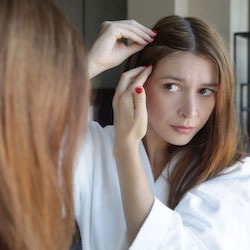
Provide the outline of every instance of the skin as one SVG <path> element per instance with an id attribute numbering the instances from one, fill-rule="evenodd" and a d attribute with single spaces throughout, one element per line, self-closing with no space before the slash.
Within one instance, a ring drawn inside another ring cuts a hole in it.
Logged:
<path id="1" fill-rule="evenodd" d="M 139 155 L 139 145 L 142 138 L 150 160 L 155 180 L 166 165 L 166 154 L 165 149 L 167 144 L 184 145 L 188 143 L 198 131 L 202 128 L 209 118 L 215 106 L 215 94 L 218 88 L 218 72 L 212 63 L 204 57 L 187 52 L 178 52 L 161 60 L 152 71 L 152 67 L 140 67 L 129 71 L 123 74 L 119 82 L 113 102 L 114 118 L 114 156 L 116 161 L 128 234 L 132 242 L 146 218 L 152 206 L 154 201 Z M 89 74 L 90 78 L 120 63 L 127 57 L 143 48 L 147 43 L 153 41 L 153 37 L 157 34 L 133 21 L 105 23 L 99 37 L 89 53 Z M 135 42 L 128 46 L 120 43 L 120 37 L 126 38 Z M 142 88 L 140 94 L 135 91 L 136 87 Z M 145 92 L 143 88 L 145 83 Z"/>
<path id="2" fill-rule="evenodd" d="M 149 120 L 147 133 L 144 140 L 154 174 L 156 179 L 159 175 L 165 166 L 166 153 L 165 152 L 166 145 L 169 143 L 180 146 L 187 144 L 198 132 L 205 124 L 209 118 L 215 106 L 215 96 L 218 89 L 218 76 L 217 71 L 213 63 L 205 57 L 188 52 L 177 52 L 160 60 L 156 67 L 144 86 L 147 98 L 147 107 Z"/>
<path id="3" fill-rule="evenodd" d="M 88 54 L 88 65 L 89 77 L 92 78 L 102 72 L 118 65 L 128 57 L 144 48 L 148 43 L 152 42 L 157 34 L 151 30 L 133 20 L 123 20 L 125 21 L 105 22 L 102 26 L 102 28 L 97 40 L 92 47 Z M 121 130 L 116 131 L 115 143 L 120 145 L 114 148 L 114 154 L 121 155 L 122 145 L 126 146 L 133 142 L 138 143 L 145 134 L 146 132 L 147 124 L 143 121 L 147 121 L 147 114 L 145 102 L 145 95 L 144 91 L 139 95 L 134 95 L 134 89 L 143 85 L 152 71 L 152 67 L 141 67 L 141 68 L 133 70 L 127 74 L 123 74 L 116 90 L 116 94 L 113 103 L 116 122 L 121 129 Z M 133 214 L 140 220 L 135 222 L 135 228 L 133 224 L 129 224 L 129 235 L 131 230 L 133 231 L 132 235 L 138 231 L 137 225 L 141 223 L 141 214 L 145 219 L 147 215 L 147 207 L 144 212 L 141 211 L 145 208 L 141 207 L 138 211 L 140 215 Z M 149 187 L 147 185 L 147 180 L 143 174 L 137 180 L 140 185 L 144 187 L 147 186 L 147 195 L 144 199 L 149 205 L 153 202 Z M 119 110 L 125 105 L 121 101 L 120 95 L 123 95 L 124 91 L 128 93 L 122 98 L 127 104 L 126 108 L 128 117 L 118 117 Z M 130 137 L 127 132 L 126 127 L 122 126 L 123 118 L 128 119 L 130 122 L 129 130 L 133 126 L 133 132 Z M 134 159 L 132 166 L 136 165 L 140 168 L 141 166 L 138 157 L 134 157 L 131 155 L 130 160 Z M 122 38 L 128 39 L 129 43 L 127 44 L 121 42 Z M 131 172 L 125 172 L 126 177 L 124 179 L 130 178 Z M 126 138 L 129 143 L 120 144 L 121 141 Z M 125 213 L 129 216 L 133 211 L 129 209 Z M 119 184 L 125 187 L 127 185 L 122 182 L 122 176 Z M 128 193 L 133 192 L 134 188 L 131 185 Z M 131 109 L 135 111 L 136 115 L 132 115 Z M 131 80 L 137 78 L 131 86 Z M 123 164 L 125 159 L 121 157 L 120 159 Z M 132 108 L 136 103 L 136 109 Z M 134 217 L 127 220 L 132 221 Z M 119 136 L 121 140 L 116 140 Z M 119 174 L 124 175 L 120 171 Z M 115 153 L 115 148 L 117 149 Z"/>
<path id="4" fill-rule="evenodd" d="M 100 73 L 116 66 L 123 62 L 128 57 L 144 48 L 147 44 L 153 42 L 156 35 L 156 33 L 150 29 L 133 20 L 124 20 L 120 21 L 107 21 L 103 23 L 97 40 L 96 40 L 88 54 L 88 65 L 89 77 L 92 78 Z M 125 39 L 129 41 L 128 44 L 123 43 L 121 39 Z"/>
<path id="5" fill-rule="evenodd" d="M 132 242 L 149 213 L 154 201 L 143 167 L 140 161 L 139 150 L 139 144 L 144 136 L 144 144 L 147 151 L 155 179 L 159 176 L 166 164 L 166 145 L 170 143 L 181 146 L 187 144 L 204 125 L 209 118 L 215 106 L 215 98 L 218 87 L 218 73 L 212 62 L 205 57 L 188 52 L 176 52 L 170 56 L 163 58 L 155 67 L 152 72 L 152 67 L 137 68 L 129 71 L 123 74 L 117 88 L 113 103 L 115 126 L 114 155 L 117 165 L 122 197 L 124 211 L 129 237 Z M 138 86 L 142 87 L 144 85 L 145 90 L 138 94 L 135 90 Z"/>

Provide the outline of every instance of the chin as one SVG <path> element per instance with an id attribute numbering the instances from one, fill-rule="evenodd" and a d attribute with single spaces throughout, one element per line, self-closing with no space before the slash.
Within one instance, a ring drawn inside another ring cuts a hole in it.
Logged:
<path id="1" fill-rule="evenodd" d="M 185 139 L 183 138 L 174 138 L 171 140 L 167 140 L 167 142 L 173 145 L 178 146 L 184 146 L 188 144 L 192 139 L 192 138 Z"/>
<path id="2" fill-rule="evenodd" d="M 173 144 L 171 145 L 178 146 L 184 146 L 188 144 L 188 142 L 184 143 L 179 143 L 175 142 L 170 144 Z"/>

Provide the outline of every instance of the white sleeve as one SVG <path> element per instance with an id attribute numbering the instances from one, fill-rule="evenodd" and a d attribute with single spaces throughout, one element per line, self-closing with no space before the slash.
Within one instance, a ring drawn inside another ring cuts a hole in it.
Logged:
<path id="1" fill-rule="evenodd" d="M 90 242 L 90 226 L 91 210 L 91 206 L 93 183 L 94 159 L 93 160 L 94 154 L 94 147 L 93 134 L 91 126 L 88 126 L 81 144 L 80 144 L 77 157 L 75 162 L 74 173 L 73 185 L 75 218 L 77 222 L 80 229 L 81 233 L 84 232 L 84 235 L 81 235 L 82 239 L 82 245 L 88 249 L 88 242 Z"/>
<path id="2" fill-rule="evenodd" d="M 74 202 L 75 218 L 78 224 L 80 230 L 82 243 L 82 249 L 100 249 L 96 245 L 100 244 L 100 239 L 102 239 L 102 229 L 105 225 L 98 225 L 105 220 L 102 216 L 108 214 L 105 205 L 103 209 L 98 209 L 107 196 L 107 190 L 110 190 L 113 186 L 114 182 L 112 182 L 114 173 L 113 172 L 112 152 L 113 146 L 113 126 L 101 127 L 97 122 L 89 122 L 86 131 L 85 135 L 79 147 L 78 153 L 75 161 L 74 172 L 73 190 L 74 196 Z M 108 233 L 106 239 L 110 239 L 112 237 Z M 114 191 L 112 198 L 117 196 Z M 115 192 L 120 194 L 119 189 Z M 116 231 L 119 232 L 119 231 L 116 226 Z M 109 203 L 113 204 L 114 202 Z"/>
<path id="3" fill-rule="evenodd" d="M 243 199 L 242 195 L 239 192 L 239 199 L 234 199 L 234 195 L 225 195 L 224 198 L 221 192 L 217 197 L 198 189 L 186 194 L 182 200 L 174 210 L 172 210 L 155 198 L 153 206 L 147 218 L 141 228 L 137 236 L 129 249 L 134 250 L 168 249 L 185 250 L 212 250 L 227 250 L 240 249 L 245 250 L 249 249 L 250 245 L 248 234 L 250 230 L 249 224 L 250 218 L 249 214 L 250 208 L 249 192 L 247 196 L 248 200 Z"/>
<path id="4" fill-rule="evenodd" d="M 153 206 L 150 213 L 147 218 L 140 230 L 136 238 L 132 244 L 129 249 L 134 250 L 148 250 L 155 249 L 153 250 L 162 249 L 176 249 L 180 250 L 185 249 L 195 250 L 210 249 L 214 248 L 206 248 L 201 241 L 198 240 L 184 225 L 180 214 L 170 209 L 163 204 L 156 198 L 155 198 Z"/>
<path id="5" fill-rule="evenodd" d="M 104 157 L 106 152 L 103 150 L 104 144 L 109 144 L 112 139 L 112 131 L 108 126 L 105 128 L 101 127 L 99 123 L 93 121 L 89 121 L 85 134 L 79 146 L 78 153 L 75 161 L 74 168 L 74 196 L 75 214 L 76 218 L 80 217 L 84 210 L 83 207 L 87 211 L 91 211 L 91 198 L 94 182 L 94 169 L 97 163 L 97 159 L 102 162 L 102 157 Z M 86 216 L 84 217 L 88 218 L 91 216 Z"/>

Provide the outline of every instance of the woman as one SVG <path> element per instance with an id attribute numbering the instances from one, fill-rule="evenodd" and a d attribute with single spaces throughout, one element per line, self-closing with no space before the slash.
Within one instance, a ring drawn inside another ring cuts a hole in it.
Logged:
<path id="1" fill-rule="evenodd" d="M 214 29 L 199 19 L 172 16 L 160 20 L 154 27 L 157 33 L 154 42 L 150 43 L 139 53 L 131 57 L 128 63 L 128 69 L 133 68 L 123 74 L 117 88 L 113 103 L 115 125 L 102 128 L 96 123 L 89 124 L 85 143 L 79 153 L 75 176 L 75 192 L 76 216 L 81 232 L 84 249 L 117 249 L 121 248 L 142 249 L 248 249 L 250 245 L 248 234 L 250 217 L 250 159 L 246 158 L 236 117 L 234 102 L 234 83 L 233 72 L 228 53 L 222 40 Z"/>
<path id="2" fill-rule="evenodd" d="M 0 249 L 8 250 L 42 250 L 69 249 L 74 231 L 74 216 L 72 188 L 72 168 L 79 137 L 83 134 L 86 123 L 87 111 L 89 103 L 89 84 L 85 51 L 81 38 L 62 14 L 50 0 L 0 0 L 0 120 Z M 151 37 L 146 33 L 153 33 L 140 25 L 138 36 L 133 30 L 123 35 L 124 30 L 120 31 L 121 35 L 135 40 L 138 44 L 124 47 L 120 58 L 116 57 L 112 62 L 112 66 L 124 57 L 141 49 L 148 43 L 143 40 Z M 110 40 L 112 30 L 104 31 L 99 43 L 105 44 L 106 39 Z M 101 66 L 94 61 L 90 64 L 92 69 L 97 69 Z M 98 42 L 94 47 L 98 52 Z M 91 75 L 97 70 L 90 70 Z"/>
<path id="3" fill-rule="evenodd" d="M 74 212 L 72 202 L 72 166 L 79 137 L 82 133 L 85 126 L 87 109 L 89 101 L 89 87 L 88 76 L 86 68 L 84 47 L 81 39 L 59 10 L 48 0 L 0 0 L 0 86 L 1 90 L 0 101 L 0 115 L 1 119 L 0 128 L 0 205 L 0 249 L 22 250 L 31 249 L 69 249 L 74 228 Z"/>

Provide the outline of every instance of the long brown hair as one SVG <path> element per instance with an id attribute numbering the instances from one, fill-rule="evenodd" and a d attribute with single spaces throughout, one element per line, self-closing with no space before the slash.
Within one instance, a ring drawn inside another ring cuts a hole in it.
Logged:
<path id="1" fill-rule="evenodd" d="M 84 129 L 89 98 L 89 85 L 85 62 L 85 52 L 81 39 L 61 13 L 50 0 L 0 0 L 0 160 L 0 249 L 21 250 L 42 250 L 69 249 L 74 228 L 74 220 L 72 190 L 72 167 L 78 140 Z"/>
<path id="2" fill-rule="evenodd" d="M 162 19 L 152 28 L 158 32 L 154 42 L 148 45 L 140 52 L 128 59 L 126 70 L 137 66 L 151 64 L 155 66 L 161 59 L 177 51 L 186 51 L 205 56 L 213 62 L 218 69 L 219 75 L 219 90 L 216 96 L 216 104 L 215 108 L 206 124 L 188 144 L 180 147 L 172 145 L 168 145 L 167 152 L 171 154 L 170 160 L 178 154 L 178 160 L 172 172 L 169 177 L 170 190 L 169 199 L 169 205 L 172 209 L 177 205 L 185 193 L 194 187 L 208 179 L 215 176 L 221 171 L 237 161 L 243 156 L 243 144 L 236 113 L 234 99 L 235 82 L 234 78 L 232 65 L 230 61 L 227 48 L 223 40 L 215 29 L 203 21 L 197 18 L 191 17 L 170 16 Z"/>

